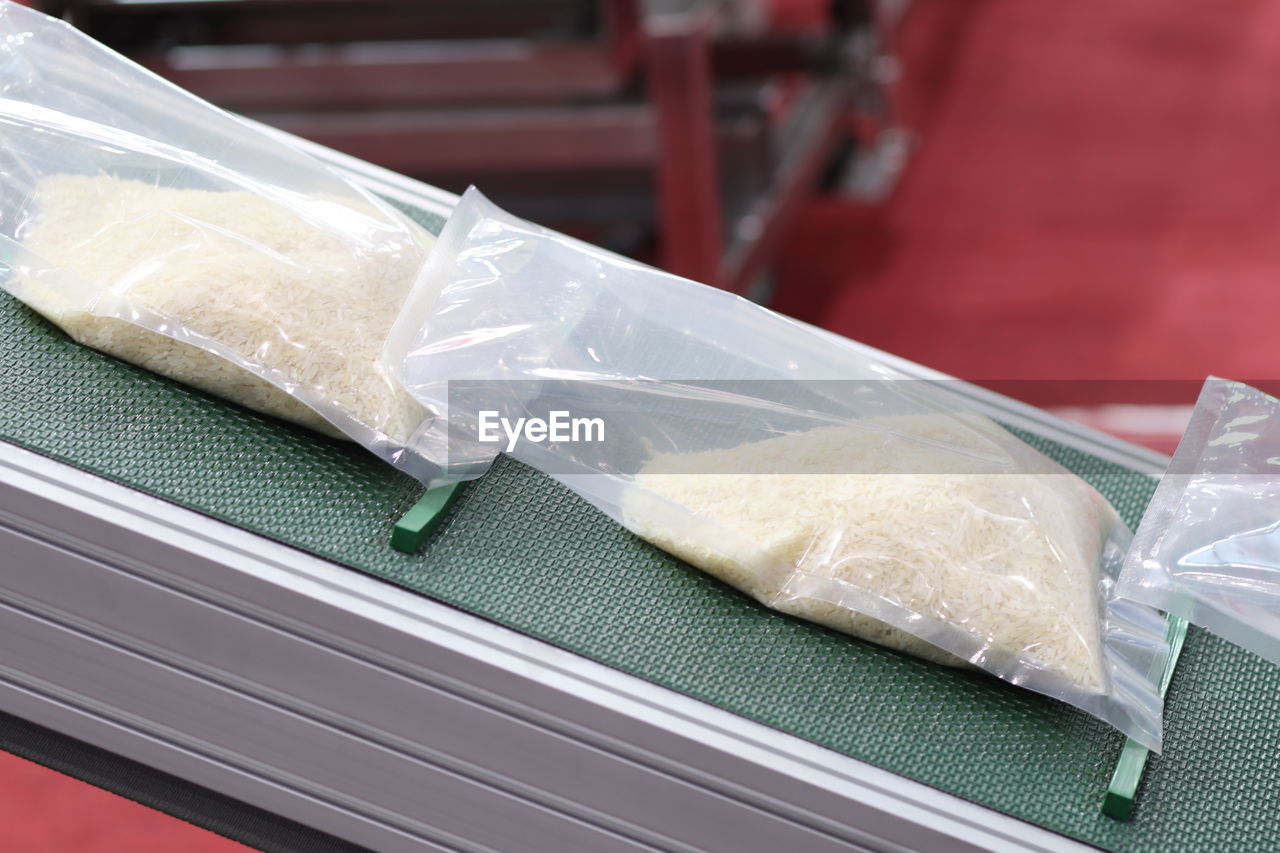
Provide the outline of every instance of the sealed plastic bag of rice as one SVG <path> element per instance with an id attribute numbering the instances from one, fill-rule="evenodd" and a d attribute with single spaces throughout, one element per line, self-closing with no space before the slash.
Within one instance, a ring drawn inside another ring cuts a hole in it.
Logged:
<path id="1" fill-rule="evenodd" d="M 449 415 L 436 423 L 439 443 L 462 460 L 482 459 L 477 447 L 499 449 L 563 482 L 633 532 L 774 608 L 942 663 L 974 667 L 1080 707 L 1152 747 L 1159 747 L 1161 701 L 1152 680 L 1167 653 L 1164 618 L 1150 608 L 1115 598 L 1113 584 L 1130 535 L 1114 510 L 1096 490 L 980 413 L 946 384 L 910 379 L 855 343 L 792 321 L 729 294 L 655 270 L 508 216 L 471 190 L 452 216 L 392 337 L 390 350 L 403 353 L 402 380 L 423 406 Z"/>
<path id="2" fill-rule="evenodd" d="M 257 410 L 336 436 L 351 437 L 414 474 L 426 475 L 433 467 L 404 449 L 427 415 L 381 366 L 386 337 L 434 242 L 427 231 L 289 144 L 182 91 L 57 20 L 5 1 L 0 4 L 0 285 L 83 343 Z"/>
<path id="3" fill-rule="evenodd" d="M 1123 568 L 1119 588 L 1122 596 L 1172 612 L 1276 663 L 1280 663 L 1280 399 L 1242 383 L 1211 377 L 1203 386 L 1189 424 L 1145 514 Z"/>

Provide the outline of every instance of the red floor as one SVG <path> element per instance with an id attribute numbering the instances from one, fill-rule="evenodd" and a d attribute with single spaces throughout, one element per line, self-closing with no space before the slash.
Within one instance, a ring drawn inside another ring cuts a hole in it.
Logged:
<path id="1" fill-rule="evenodd" d="M 1201 379 L 1210 372 L 1243 379 L 1272 376 L 1280 349 L 1271 319 L 1280 304 L 1280 23 L 1280 5 L 1269 0 L 1146 0 L 1040 3 L 1021 0 L 917 0 L 902 35 L 904 113 L 921 144 L 890 204 L 874 211 L 831 199 L 811 206 L 787 247 L 776 307 L 865 342 L 971 379 Z"/>
<path id="2" fill-rule="evenodd" d="M 1280 307 L 1280 4 L 1266 0 L 1142 0 L 1053 3 L 1022 0 L 917 0 L 903 32 L 904 111 L 920 142 L 904 181 L 888 205 L 872 210 L 832 199 L 812 204 L 785 250 L 776 307 L 874 345 L 969 379 L 1199 379 L 1209 372 L 1240 378 L 1269 377 L 1280 353 L 1271 319 Z M 242 847 L 0 752 L 0 825 L 5 827 L 4 851 L 230 851 Z M 787 2 L 797 18 L 820 1 Z M 1053 403 L 1054 385 L 1045 385 L 1038 403 Z"/>
<path id="3" fill-rule="evenodd" d="M 1 850 L 28 853 L 194 853 L 236 853 L 249 849 L 186 823 L 6 753 L 0 751 L 0 804 Z"/>

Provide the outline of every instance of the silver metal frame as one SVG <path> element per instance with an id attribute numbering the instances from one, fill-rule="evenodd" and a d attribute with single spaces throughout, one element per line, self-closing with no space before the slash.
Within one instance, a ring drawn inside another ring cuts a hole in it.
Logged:
<path id="1" fill-rule="evenodd" d="M 1087 846 L 759 724 L 278 543 L 0 442 L 0 709 L 375 850 L 734 850 L 920 850 L 1079 851 Z M 1009 420 L 1141 470 L 1162 471 L 1164 458 L 966 385 L 972 403 Z M 300 144 L 378 192 L 447 214 L 455 197 L 315 146 Z M 939 375 L 890 357 L 917 376 Z"/>

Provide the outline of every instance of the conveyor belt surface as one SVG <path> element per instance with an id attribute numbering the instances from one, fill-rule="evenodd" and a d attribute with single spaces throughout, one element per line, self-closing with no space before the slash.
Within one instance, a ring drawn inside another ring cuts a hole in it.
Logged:
<path id="1" fill-rule="evenodd" d="M 420 495 L 420 487 L 356 447 L 265 418 L 79 346 L 10 297 L 0 294 L 0 438 L 396 584 L 784 731 L 1075 838 L 1115 851 L 1211 851 L 1280 849 L 1280 705 L 1280 668 L 1194 628 L 1169 694 L 1165 754 L 1151 762 L 1132 822 L 1118 823 L 1100 815 L 1099 805 L 1122 742 L 1120 735 L 1077 711 L 986 676 L 938 667 L 775 613 L 638 540 L 545 476 L 503 458 L 486 478 L 468 485 L 419 555 L 404 555 L 387 546 L 392 524 Z M 1136 524 L 1155 484 L 1148 476 L 1046 438 L 1019 433 L 1106 493 L 1130 524 Z M 421 222 L 437 231 L 440 217 L 421 213 Z"/>

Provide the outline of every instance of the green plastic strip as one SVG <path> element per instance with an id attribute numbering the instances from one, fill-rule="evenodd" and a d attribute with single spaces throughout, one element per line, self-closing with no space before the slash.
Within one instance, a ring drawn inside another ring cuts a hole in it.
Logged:
<path id="1" fill-rule="evenodd" d="M 1141 780 L 1149 755 L 1149 749 L 1128 738 L 1121 754 L 1102 805 L 1102 812 L 1107 816 L 1120 820 L 1127 820 L 1131 814 L 1138 786 Z M 1183 647 L 1188 627 L 1187 620 L 1172 615 L 1167 618 L 1169 626 L 1167 636 L 1170 649 L 1160 680 L 1160 694 L 1162 698 L 1166 695 Z"/>
<path id="2" fill-rule="evenodd" d="M 459 488 L 458 483 L 426 491 L 418 501 L 393 527 L 390 539 L 391 546 L 400 551 L 411 554 L 419 550 L 427 537 L 435 528 L 454 499 Z"/>

